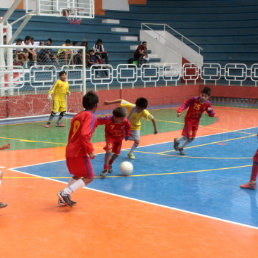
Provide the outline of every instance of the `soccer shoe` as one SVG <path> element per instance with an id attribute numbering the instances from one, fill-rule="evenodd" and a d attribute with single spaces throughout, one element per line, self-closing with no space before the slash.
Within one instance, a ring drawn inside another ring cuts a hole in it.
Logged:
<path id="1" fill-rule="evenodd" d="M 9 206 L 7 204 L 0 202 L 0 208 L 5 208 L 3 207 Z"/>
<path id="2" fill-rule="evenodd" d="M 179 154 L 181 155 L 185 155 L 184 150 L 183 152 L 183 148 L 178 148 Z"/>
<path id="3" fill-rule="evenodd" d="M 133 153 L 129 152 L 128 155 L 129 159 L 135 159 L 135 157 Z"/>
<path id="4" fill-rule="evenodd" d="M 49 122 L 44 126 L 47 128 L 51 127 L 50 126 L 50 123 Z"/>
<path id="5" fill-rule="evenodd" d="M 109 165 L 108 173 L 112 173 L 113 172 L 112 165 Z"/>
<path id="6" fill-rule="evenodd" d="M 239 186 L 244 189 L 248 189 L 255 190 L 256 188 L 256 183 L 249 182 L 241 185 Z"/>
<path id="7" fill-rule="evenodd" d="M 58 200 L 58 206 L 60 207 L 64 207 L 68 205 L 64 202 L 63 202 L 61 198 L 60 197 Z M 76 202 L 75 202 L 71 200 L 70 200 L 72 204 L 72 206 L 76 205 L 78 203 Z M 67 196 L 70 198 L 70 195 Z"/>
<path id="8" fill-rule="evenodd" d="M 58 194 L 59 198 L 65 203 L 71 207 L 73 206 L 72 203 L 72 202 L 69 197 L 69 196 L 64 194 L 63 191 L 60 191 Z"/>
<path id="9" fill-rule="evenodd" d="M 108 172 L 108 171 L 109 170 L 105 169 L 101 172 L 100 176 L 104 178 L 105 177 L 107 176 Z"/>
<path id="10" fill-rule="evenodd" d="M 56 124 L 56 127 L 64 127 L 64 125 L 62 124 Z"/>
<path id="11" fill-rule="evenodd" d="M 176 138 L 174 138 L 174 148 L 177 152 L 179 144 L 176 140 L 178 139 Z"/>

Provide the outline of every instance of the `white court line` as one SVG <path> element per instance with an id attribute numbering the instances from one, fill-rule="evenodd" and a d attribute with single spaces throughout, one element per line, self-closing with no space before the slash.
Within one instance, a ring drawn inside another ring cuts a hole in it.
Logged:
<path id="1" fill-rule="evenodd" d="M 164 205 L 159 204 L 151 202 L 145 201 L 138 199 L 117 194 L 112 193 L 87 187 L 82 187 L 85 189 L 110 195 L 113 196 L 125 199 L 139 202 L 143 203 L 168 209 L 175 211 L 179 211 L 185 213 L 202 217 L 227 223 L 235 225 L 249 228 L 254 229 L 258 229 L 258 227 L 252 226 L 245 224 L 240 223 L 228 220 L 222 219 L 215 217 L 206 215 L 199 213 L 189 211 L 182 209 L 171 207 Z M 46 177 L 39 176 L 29 173 L 23 172 L 13 169 L 12 170 L 12 171 L 17 172 L 23 174 L 34 176 L 44 179 L 61 183 L 68 185 L 66 184 L 68 183 L 60 180 L 53 179 Z"/>
<path id="2" fill-rule="evenodd" d="M 87 187 L 84 187 L 84 189 L 88 189 L 89 190 L 98 192 L 122 198 L 139 202 L 168 209 L 198 216 L 206 218 L 236 225 L 253 229 L 258 229 L 258 227 L 248 225 L 228 220 L 222 219 L 215 217 L 202 214 L 181 209 L 159 204 L 141 200 L 139 199 L 129 197 L 108 192 L 91 188 Z M 32 166 L 57 162 L 66 160 L 64 159 L 61 160 L 53 161 L 24 166 L 19 167 L 15 168 L 10 168 L 9 170 L 23 174 L 24 174 L 37 177 L 44 179 L 61 183 L 66 184 L 68 183 L 66 182 L 46 177 L 44 177 L 29 173 L 19 171 L 18 168 L 22 168 Z M 252 128 L 241 129 L 228 132 L 223 132 L 216 134 L 207 135 L 198 137 L 196 138 L 206 137 L 214 135 L 217 135 L 245 130 L 257 128 L 258 127 L 250 127 Z M 151 144 L 143 146 L 141 146 L 142 148 L 155 145 L 163 144 L 171 142 L 172 141 L 166 141 L 168 142 L 164 142 L 156 144 Z M 97 153 L 96 155 L 102 154 L 106 152 L 101 152 L 103 153 Z M 130 149 L 128 148 L 126 149 L 122 149 L 125 150 Z"/>

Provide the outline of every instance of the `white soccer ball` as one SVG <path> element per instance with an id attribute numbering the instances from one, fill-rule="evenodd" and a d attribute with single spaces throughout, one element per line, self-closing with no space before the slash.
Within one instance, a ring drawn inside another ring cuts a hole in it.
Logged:
<path id="1" fill-rule="evenodd" d="M 120 171 L 122 175 L 127 176 L 131 175 L 131 174 L 133 171 L 133 166 L 131 162 L 125 161 L 121 163 L 120 166 Z"/>

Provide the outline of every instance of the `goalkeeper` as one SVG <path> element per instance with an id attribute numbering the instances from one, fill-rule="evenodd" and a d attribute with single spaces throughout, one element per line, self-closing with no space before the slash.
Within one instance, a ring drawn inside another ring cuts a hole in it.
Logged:
<path id="1" fill-rule="evenodd" d="M 53 95 L 53 99 L 51 111 L 48 122 L 44 127 L 49 128 L 52 121 L 56 113 L 60 112 L 56 125 L 58 127 L 64 127 L 64 125 L 60 123 L 66 111 L 66 95 L 70 96 L 69 88 L 69 84 L 66 80 L 66 76 L 67 76 L 65 71 L 61 71 L 59 74 L 60 79 L 56 82 L 54 86 L 49 91 L 48 97 L 48 101 L 52 101 L 52 93 Z"/>

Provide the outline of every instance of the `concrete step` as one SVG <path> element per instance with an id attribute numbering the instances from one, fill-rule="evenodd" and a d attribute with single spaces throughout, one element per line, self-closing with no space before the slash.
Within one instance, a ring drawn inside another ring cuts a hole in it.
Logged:
<path id="1" fill-rule="evenodd" d="M 129 29 L 128 28 L 116 27 L 115 28 L 111 28 L 112 33 L 113 32 L 124 33 L 128 33 L 129 31 Z"/>
<path id="2" fill-rule="evenodd" d="M 103 18 L 102 23 L 107 24 L 120 24 L 120 20 L 116 19 L 104 19 Z"/>
<path id="3" fill-rule="evenodd" d="M 138 36 L 121 36 L 120 39 L 122 41 L 138 41 Z"/>

